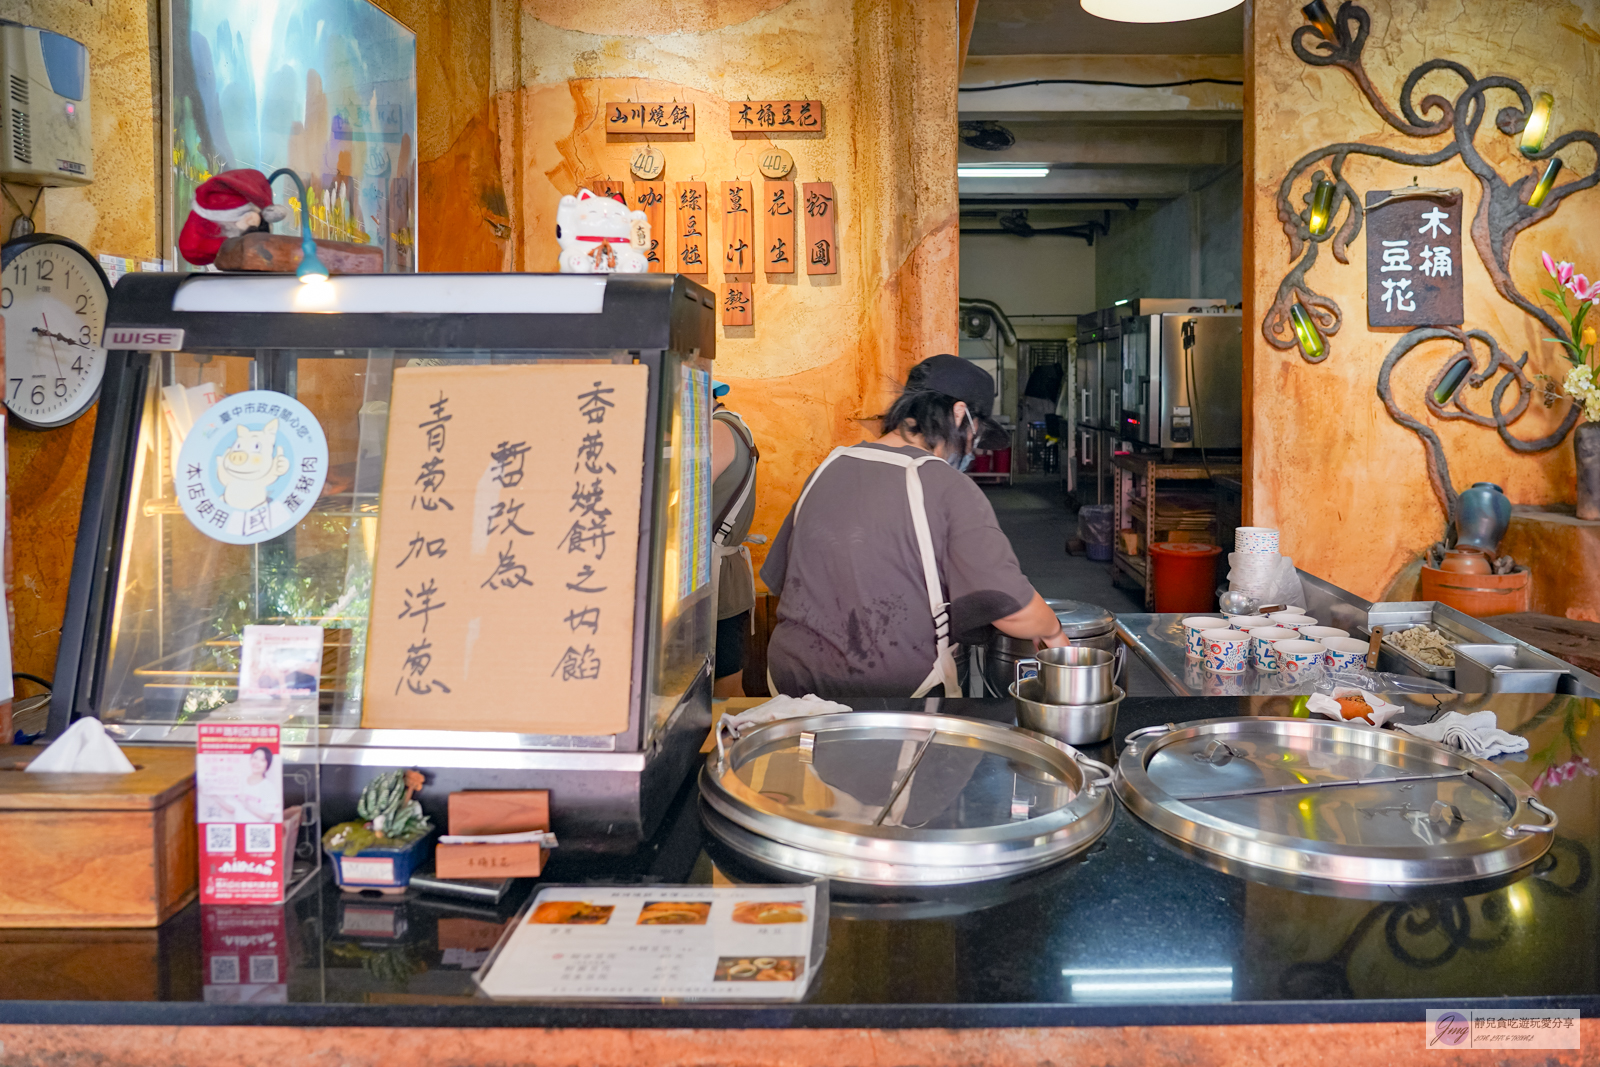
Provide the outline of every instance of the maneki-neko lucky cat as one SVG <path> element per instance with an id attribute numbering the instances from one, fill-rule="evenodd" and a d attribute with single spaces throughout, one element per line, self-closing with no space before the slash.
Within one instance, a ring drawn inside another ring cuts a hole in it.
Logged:
<path id="1" fill-rule="evenodd" d="M 564 273 L 643 273 L 648 271 L 647 251 L 650 243 L 650 226 L 644 211 L 631 210 L 614 198 L 596 194 L 587 189 L 581 189 L 576 196 L 563 196 L 559 202 L 557 216 L 557 237 L 560 245 L 559 270 Z"/>

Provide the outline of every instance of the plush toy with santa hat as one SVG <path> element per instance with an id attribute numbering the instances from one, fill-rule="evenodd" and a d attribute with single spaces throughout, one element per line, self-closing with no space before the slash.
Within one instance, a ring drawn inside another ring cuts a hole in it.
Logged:
<path id="1" fill-rule="evenodd" d="M 213 262 L 225 241 L 249 232 L 270 230 L 269 224 L 287 217 L 287 208 L 274 204 L 270 186 L 265 175 L 258 170 L 239 169 L 220 172 L 196 188 L 193 205 L 179 236 L 179 248 L 185 260 L 192 265 L 203 266 Z"/>

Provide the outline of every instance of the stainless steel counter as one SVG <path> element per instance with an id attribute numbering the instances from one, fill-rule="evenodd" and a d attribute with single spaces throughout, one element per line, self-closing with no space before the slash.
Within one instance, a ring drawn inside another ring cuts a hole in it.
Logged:
<path id="1" fill-rule="evenodd" d="M 1250 696 L 1310 694 L 1321 676 L 1297 679 L 1278 673 L 1258 672 L 1252 666 L 1240 674 L 1224 675 L 1203 670 L 1198 660 L 1188 659 L 1181 619 L 1192 613 L 1133 613 L 1116 615 L 1116 633 L 1161 679 L 1175 696 Z M 1435 609 L 1435 617 L 1443 616 L 1450 632 L 1487 644 L 1519 646 L 1534 658 L 1565 668 L 1557 690 L 1566 695 L 1593 697 L 1600 694 L 1600 677 L 1561 662 L 1483 621 L 1441 605 Z M 1364 639 L 1371 603 L 1301 570 L 1306 612 L 1316 618 L 1320 625 L 1338 627 Z M 1437 689 L 1437 684 L 1408 673 L 1377 672 L 1381 693 L 1402 694 Z M 1385 663 L 1396 662 L 1393 657 L 1386 657 Z"/>

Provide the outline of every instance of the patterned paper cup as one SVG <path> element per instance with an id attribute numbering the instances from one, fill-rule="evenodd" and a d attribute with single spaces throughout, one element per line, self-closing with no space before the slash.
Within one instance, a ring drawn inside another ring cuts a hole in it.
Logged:
<path id="1" fill-rule="evenodd" d="M 1280 665 L 1273 645 L 1278 642 L 1296 641 L 1300 639 L 1295 630 L 1274 626 L 1256 627 L 1248 632 L 1251 642 L 1251 658 L 1253 665 L 1261 672 L 1276 672 L 1280 670 Z"/>
<path id="2" fill-rule="evenodd" d="M 1303 638 L 1320 642 L 1329 639 L 1350 637 L 1349 632 L 1338 628 L 1321 626 L 1304 626 L 1298 628 L 1298 632 Z"/>
<path id="3" fill-rule="evenodd" d="M 1325 661 L 1327 650 L 1319 643 L 1302 639 L 1275 642 L 1273 648 L 1281 671 L 1287 674 L 1303 674 L 1322 666 Z"/>
<path id="4" fill-rule="evenodd" d="M 1276 625 L 1302 632 L 1304 627 L 1313 627 L 1318 625 L 1315 618 L 1307 615 L 1290 612 L 1279 612 L 1270 614 L 1267 618 Z"/>
<path id="5" fill-rule="evenodd" d="M 1217 673 L 1233 674 L 1243 672 L 1248 664 L 1249 635 L 1245 632 L 1231 629 L 1212 629 L 1202 631 L 1202 638 L 1205 644 L 1205 654 L 1202 661 L 1206 670 Z"/>
<path id="6" fill-rule="evenodd" d="M 1266 616 L 1252 615 L 1227 615 L 1227 626 L 1237 630 L 1246 631 L 1259 627 L 1275 625 Z"/>
<path id="7" fill-rule="evenodd" d="M 1347 637 L 1323 638 L 1320 642 L 1326 650 L 1326 663 L 1330 670 L 1341 671 L 1359 671 L 1365 669 L 1369 646 L 1367 642 Z"/>
<path id="8" fill-rule="evenodd" d="M 1210 629 L 1225 629 L 1229 626 L 1225 619 L 1207 616 L 1185 617 L 1180 623 L 1184 627 L 1186 638 L 1186 654 L 1188 658 L 1199 659 L 1204 658 L 1205 648 L 1201 635 L 1203 631 Z"/>
<path id="9" fill-rule="evenodd" d="M 1280 550 L 1280 539 L 1278 529 L 1261 527 L 1240 527 L 1235 530 L 1235 543 L 1237 552 L 1252 554 L 1278 554 Z"/>

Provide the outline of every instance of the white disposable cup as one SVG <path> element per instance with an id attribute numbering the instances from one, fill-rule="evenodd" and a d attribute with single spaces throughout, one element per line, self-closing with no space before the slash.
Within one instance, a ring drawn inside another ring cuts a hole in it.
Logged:
<path id="1" fill-rule="evenodd" d="M 1281 668 L 1273 646 L 1278 642 L 1300 640 L 1295 630 L 1269 625 L 1248 630 L 1251 641 L 1251 662 L 1258 670 L 1266 672 L 1276 672 Z"/>
<path id="2" fill-rule="evenodd" d="M 1281 671 L 1287 673 L 1299 673 L 1321 666 L 1325 661 L 1327 649 L 1317 642 L 1305 640 L 1276 641 L 1273 646 L 1274 652 L 1278 658 Z"/>
<path id="3" fill-rule="evenodd" d="M 1222 618 L 1206 616 L 1185 617 L 1180 623 L 1184 627 L 1186 638 L 1186 655 L 1190 658 L 1198 659 L 1203 657 L 1203 643 L 1199 635 L 1207 629 L 1224 629 L 1228 627 L 1228 621 Z"/>
<path id="4" fill-rule="evenodd" d="M 1314 627 L 1318 625 L 1317 621 L 1314 617 L 1290 612 L 1278 612 L 1266 616 L 1270 621 L 1280 626 L 1301 632 L 1304 627 Z"/>
<path id="5" fill-rule="evenodd" d="M 1305 626 L 1299 628 L 1298 632 L 1304 638 L 1317 641 L 1322 641 L 1335 638 L 1350 638 L 1349 632 L 1338 628 L 1319 626 Z"/>
<path id="6" fill-rule="evenodd" d="M 1367 642 L 1347 637 L 1341 638 L 1324 638 L 1320 642 L 1326 650 L 1325 658 L 1329 669 L 1339 671 L 1358 671 L 1365 668 L 1369 647 Z"/>
<path id="7" fill-rule="evenodd" d="M 1229 615 L 1227 619 L 1227 625 L 1232 628 L 1244 631 L 1257 627 L 1273 625 L 1267 617 L 1256 615 L 1241 615 L 1237 616 Z"/>
<path id="8" fill-rule="evenodd" d="M 1250 554 L 1278 554 L 1280 550 L 1280 538 L 1278 529 L 1262 527 L 1240 527 L 1235 530 L 1235 543 L 1238 551 Z"/>
<path id="9" fill-rule="evenodd" d="M 1207 671 L 1230 674 L 1244 671 L 1248 665 L 1249 655 L 1249 637 L 1245 632 L 1232 629 L 1213 629 L 1201 632 L 1205 646 L 1202 664 Z"/>

